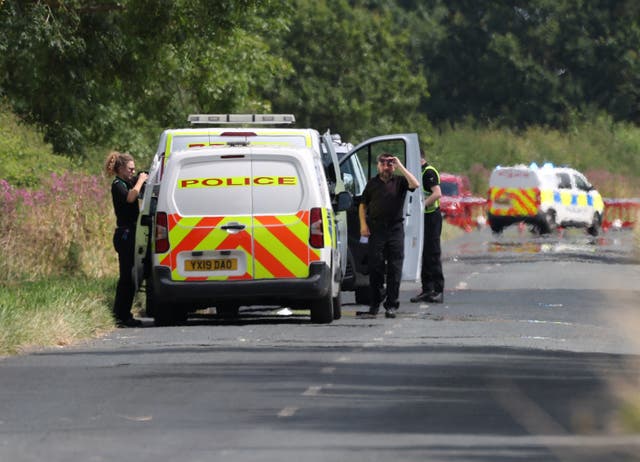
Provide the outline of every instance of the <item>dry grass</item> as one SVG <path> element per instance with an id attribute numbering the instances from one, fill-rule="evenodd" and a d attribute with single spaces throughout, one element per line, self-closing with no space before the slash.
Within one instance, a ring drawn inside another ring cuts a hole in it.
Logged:
<path id="1" fill-rule="evenodd" d="M 2 214 L 0 218 L 0 249 L 4 257 L 0 263 L 0 269 L 9 281 L 22 280 L 33 281 L 53 275 L 82 275 L 90 277 L 114 276 L 117 269 L 116 256 L 111 243 L 111 238 L 114 221 L 108 182 L 101 177 L 66 174 L 62 176 L 53 174 L 39 190 L 14 189 L 6 183 L 0 184 L 0 206 Z"/>
<path id="2" fill-rule="evenodd" d="M 57 278 L 0 287 L 0 355 L 17 353 L 30 348 L 68 345 L 93 336 L 113 328 L 113 321 L 109 306 L 113 291 L 113 279 Z"/>

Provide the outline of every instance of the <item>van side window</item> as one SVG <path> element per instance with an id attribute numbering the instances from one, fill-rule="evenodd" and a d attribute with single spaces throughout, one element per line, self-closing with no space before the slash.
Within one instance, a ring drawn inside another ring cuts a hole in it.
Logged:
<path id="1" fill-rule="evenodd" d="M 582 177 L 578 175 L 575 176 L 576 184 L 577 188 L 584 191 L 588 191 L 591 190 L 591 185 Z"/>
<path id="2" fill-rule="evenodd" d="M 558 188 L 563 189 L 571 189 L 571 183 L 570 176 L 566 173 L 559 173 L 557 174 L 558 182 Z"/>
<path id="3" fill-rule="evenodd" d="M 358 157 L 367 178 L 375 177 L 378 173 L 377 168 L 377 155 L 384 153 L 390 153 L 399 158 L 402 163 L 406 166 L 406 153 L 407 149 L 404 140 L 385 140 L 369 144 L 358 150 L 356 154 Z M 395 174 L 401 174 L 397 169 Z"/>

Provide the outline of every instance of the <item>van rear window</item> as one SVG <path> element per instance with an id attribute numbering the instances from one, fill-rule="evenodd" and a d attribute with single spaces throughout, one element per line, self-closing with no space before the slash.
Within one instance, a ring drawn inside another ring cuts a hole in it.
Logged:
<path id="1" fill-rule="evenodd" d="M 250 161 L 246 159 L 217 159 L 213 161 L 190 163 L 182 165 L 173 188 L 173 196 L 177 211 L 181 216 L 221 216 L 261 214 L 275 215 L 280 214 L 294 214 L 302 208 L 305 188 L 298 166 L 291 161 L 280 159 L 261 159 Z"/>

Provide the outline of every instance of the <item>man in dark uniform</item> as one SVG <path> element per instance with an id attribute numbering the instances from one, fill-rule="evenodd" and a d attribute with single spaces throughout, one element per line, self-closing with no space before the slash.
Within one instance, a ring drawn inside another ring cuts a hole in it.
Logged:
<path id="1" fill-rule="evenodd" d="M 422 175 L 423 189 L 425 196 L 424 223 L 424 235 L 422 259 L 421 280 L 422 292 L 409 300 L 413 303 L 420 302 L 443 303 L 444 278 L 441 261 L 441 244 L 442 216 L 439 206 L 439 201 L 442 196 L 438 171 L 427 162 L 424 151 L 421 151 Z"/>
<path id="2" fill-rule="evenodd" d="M 385 317 L 394 318 L 399 305 L 398 301 L 404 255 L 404 242 L 403 211 L 407 191 L 413 191 L 419 187 L 419 182 L 402 164 L 398 158 L 389 153 L 382 153 L 377 160 L 378 175 L 370 179 L 365 188 L 359 208 L 360 236 L 368 240 L 368 257 L 370 288 L 370 306 L 368 311 L 355 313 L 359 316 L 371 318 L 376 316 L 385 293 L 384 284 L 386 278 L 386 297 L 384 301 Z M 396 167 L 402 175 L 394 175 Z"/>

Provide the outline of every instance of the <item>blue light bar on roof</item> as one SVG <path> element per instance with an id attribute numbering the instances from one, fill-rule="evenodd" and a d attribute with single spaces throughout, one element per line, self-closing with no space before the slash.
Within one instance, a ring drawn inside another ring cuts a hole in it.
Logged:
<path id="1" fill-rule="evenodd" d="M 189 114 L 188 120 L 192 125 L 203 124 L 209 125 L 228 124 L 293 124 L 295 121 L 295 116 L 291 114 Z"/>

